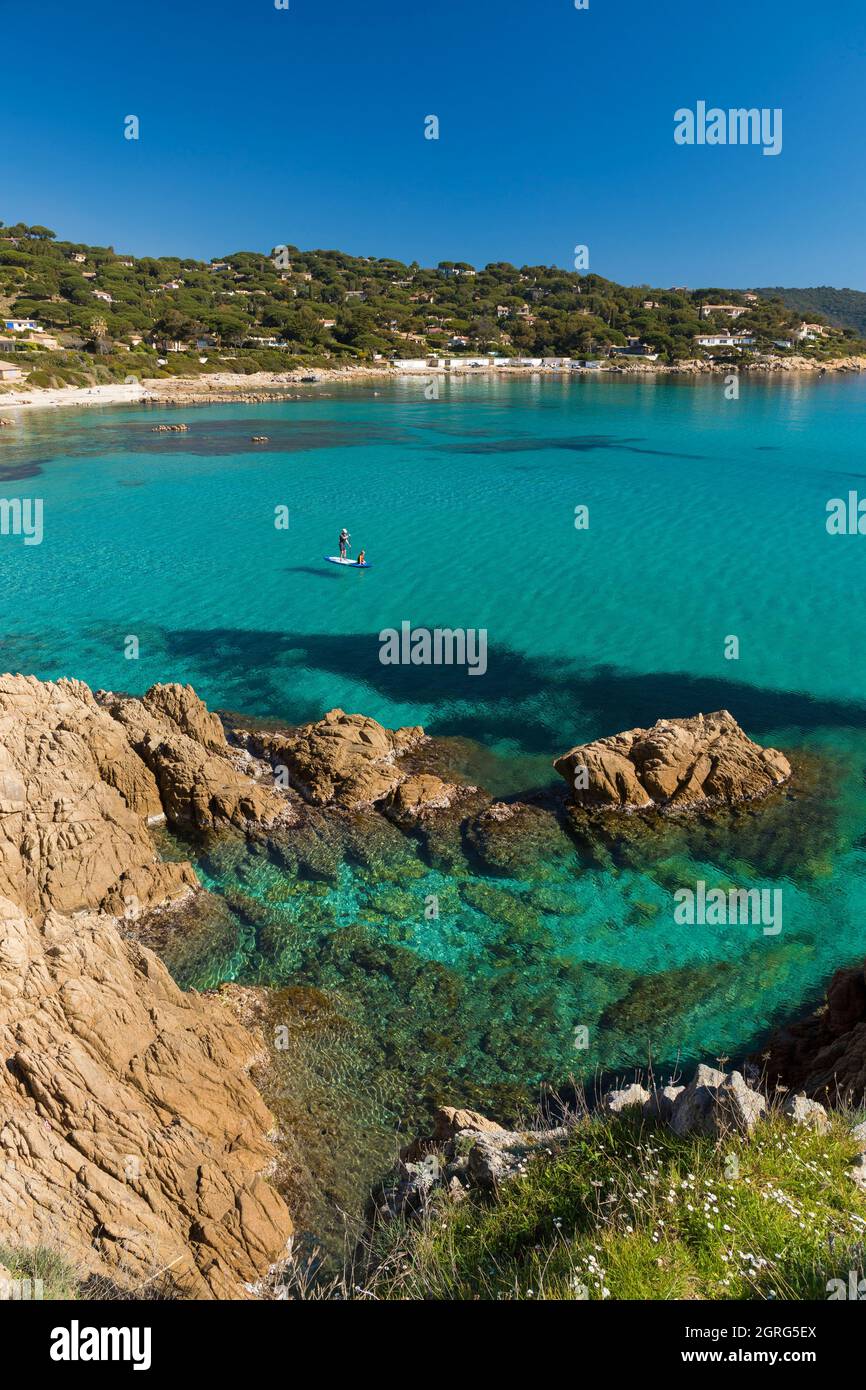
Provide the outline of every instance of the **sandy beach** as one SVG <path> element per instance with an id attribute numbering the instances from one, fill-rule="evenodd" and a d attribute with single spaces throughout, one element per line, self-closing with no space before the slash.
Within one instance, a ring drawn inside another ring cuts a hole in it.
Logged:
<path id="1" fill-rule="evenodd" d="M 605 366 L 600 369 L 513 366 L 503 367 L 430 367 L 412 370 L 388 365 L 314 369 L 281 373 L 215 373 L 207 376 L 145 379 L 135 382 L 102 384 L 90 387 L 20 388 L 0 393 L 0 425 L 14 422 L 15 414 L 40 409 L 132 405 L 157 405 L 176 406 L 241 402 L 254 403 L 301 398 L 306 390 L 330 384 L 365 383 L 387 380 L 426 379 L 435 376 L 496 376 L 507 377 L 582 375 L 638 375 L 642 377 L 680 375 L 729 374 L 733 369 L 730 363 L 714 363 L 696 359 L 671 366 L 634 360 Z M 782 374 L 858 373 L 866 369 L 866 358 L 852 356 L 826 361 L 797 356 L 788 358 L 774 357 L 740 363 L 738 369 L 744 373 Z"/>

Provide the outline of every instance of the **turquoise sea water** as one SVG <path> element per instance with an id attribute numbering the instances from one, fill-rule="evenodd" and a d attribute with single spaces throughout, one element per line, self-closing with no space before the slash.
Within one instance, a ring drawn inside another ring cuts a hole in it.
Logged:
<path id="1" fill-rule="evenodd" d="M 418 382 L 338 391 L 274 406 L 36 414 L 0 435 L 2 495 L 44 499 L 44 543 L 0 538 L 2 667 L 139 693 L 156 680 L 190 681 L 211 707 L 279 721 L 306 721 L 337 705 L 395 724 L 424 723 L 456 770 L 505 797 L 555 783 L 550 760 L 576 742 L 667 717 L 728 707 L 754 738 L 789 751 L 799 772 L 790 794 L 764 810 L 630 847 L 578 850 L 552 832 L 532 860 L 494 872 L 463 846 L 439 851 L 361 819 L 355 839 L 318 847 L 322 862 L 251 853 L 237 842 L 192 847 L 204 877 L 228 906 L 212 929 L 166 945 L 166 956 L 183 984 L 230 978 L 285 986 L 275 1017 L 290 1021 L 294 1047 L 282 1098 L 288 1122 L 313 1112 L 330 1116 L 321 1154 L 334 1156 L 333 1192 L 361 1191 L 388 1149 L 396 1126 L 441 1099 L 515 1108 L 538 1084 L 646 1062 L 741 1054 L 779 1020 L 814 1002 L 834 967 L 866 955 L 866 614 L 863 595 L 866 537 L 827 536 L 826 501 L 866 487 L 866 379 L 742 382 L 739 401 L 725 401 L 721 381 L 453 380 L 430 402 Z M 676 926 L 671 892 L 701 877 L 711 885 L 784 888 L 784 930 L 770 938 L 754 927 Z M 381 665 L 378 632 L 407 620 L 415 626 L 487 628 L 489 672 Z M 348 574 L 322 563 L 345 524 L 374 567 Z M 188 422 L 188 434 L 154 435 L 151 425 L 162 419 Z M 577 505 L 589 505 L 589 530 L 574 529 Z M 290 508 L 289 530 L 274 528 L 276 506 Z M 140 639 L 139 660 L 123 656 L 128 635 Z M 739 637 L 739 660 L 724 659 L 728 636 Z M 575 1050 L 574 1029 L 586 1026 L 590 1046 Z M 438 920 L 423 914 L 431 893 L 440 899 Z"/>

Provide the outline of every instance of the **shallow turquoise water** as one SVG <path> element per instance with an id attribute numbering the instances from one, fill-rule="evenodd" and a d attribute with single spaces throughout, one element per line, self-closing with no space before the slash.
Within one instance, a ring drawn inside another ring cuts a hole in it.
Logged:
<path id="1" fill-rule="evenodd" d="M 739 401 L 725 401 L 721 382 L 485 381 L 446 382 L 434 403 L 417 383 L 331 393 L 274 406 L 42 415 L 0 435 L 5 495 L 44 498 L 46 538 L 40 547 L 0 538 L 2 666 L 137 693 L 156 680 L 190 681 L 212 707 L 296 722 L 337 706 L 469 741 L 451 746 L 462 767 L 500 796 L 555 782 L 549 762 L 572 743 L 664 717 L 728 707 L 753 737 L 790 750 L 809 773 L 771 818 L 622 856 L 545 856 L 516 878 L 492 877 L 470 857 L 442 867 L 411 842 L 390 840 L 365 863 L 348 850 L 319 878 L 241 852 L 197 849 L 201 871 L 232 909 L 205 952 L 179 944 L 167 957 L 184 983 L 228 977 L 322 990 L 329 1022 L 303 1034 L 324 1105 L 352 1110 L 355 1135 L 375 1119 L 382 1132 L 437 1098 L 509 1104 L 528 1086 L 636 1063 L 733 1054 L 759 1042 L 771 1024 L 815 1000 L 833 967 L 866 954 L 866 610 L 862 600 L 866 537 L 828 537 L 826 501 L 865 486 L 866 379 L 743 383 Z M 756 928 L 678 927 L 672 917 L 672 886 L 702 878 L 711 883 L 784 887 L 784 932 L 768 939 Z M 488 629 L 489 673 L 475 679 L 459 669 L 382 666 L 377 633 L 401 624 Z M 375 568 L 347 574 L 323 564 L 344 524 Z M 187 420 L 185 435 L 153 435 L 153 422 Z M 590 506 L 589 530 L 574 529 L 576 505 Z M 290 507 L 289 531 L 273 527 L 276 506 Z M 574 1050 L 574 1028 L 588 1026 L 590 1048 Z M 139 637 L 140 659 L 124 658 L 124 638 Z M 424 919 L 428 894 L 440 897 L 440 918 Z M 724 659 L 728 635 L 740 638 L 739 660 Z M 358 1140 L 359 1183 L 373 1160 Z"/>
<path id="2" fill-rule="evenodd" d="M 212 705 L 292 719 L 316 716 L 333 704 L 362 709 L 390 724 L 412 722 L 547 756 L 574 737 L 620 728 L 658 715 L 729 704 L 754 733 L 785 725 L 857 723 L 864 694 L 863 538 L 826 536 L 825 501 L 866 481 L 862 450 L 866 380 L 824 380 L 819 383 L 744 383 L 739 402 L 724 401 L 720 383 L 558 382 L 454 382 L 432 403 L 417 384 L 263 407 L 221 407 L 177 413 L 100 411 L 29 418 L 24 432 L 3 431 L 1 464 L 42 466 L 11 494 L 45 498 L 45 542 L 33 548 L 7 537 L 0 548 L 6 662 L 51 676 L 73 670 L 97 687 L 142 689 L 158 678 L 190 679 Z M 378 661 L 378 632 L 407 619 L 417 625 L 487 628 L 490 672 L 483 680 L 445 669 L 385 667 Z M 321 565 L 345 524 L 376 569 L 354 574 Z M 155 419 L 190 422 L 187 435 L 152 435 Z M 740 661 L 724 660 L 724 637 L 740 636 Z M 590 530 L 574 530 L 574 507 L 589 504 Z M 140 660 L 125 660 L 123 638 L 140 637 Z M 290 530 L 273 527 L 273 508 L 290 507 Z M 265 432 L 272 443 L 252 446 L 249 435 Z"/>

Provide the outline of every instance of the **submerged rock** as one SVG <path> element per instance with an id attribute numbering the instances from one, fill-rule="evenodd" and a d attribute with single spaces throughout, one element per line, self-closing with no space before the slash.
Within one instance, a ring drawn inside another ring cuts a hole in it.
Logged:
<path id="1" fill-rule="evenodd" d="M 790 777 L 791 769 L 787 759 L 777 750 L 762 748 L 749 739 L 729 712 L 724 711 L 682 719 L 661 720 L 649 729 L 638 728 L 575 747 L 554 762 L 554 767 L 569 784 L 576 805 L 631 810 L 727 805 L 763 796 Z"/>
<path id="2" fill-rule="evenodd" d="M 556 816 L 542 807 L 520 802 L 512 803 L 497 800 L 466 824 L 466 842 L 486 872 L 510 878 L 538 877 L 543 874 L 554 872 L 557 865 L 575 860 L 573 843 L 564 833 Z"/>

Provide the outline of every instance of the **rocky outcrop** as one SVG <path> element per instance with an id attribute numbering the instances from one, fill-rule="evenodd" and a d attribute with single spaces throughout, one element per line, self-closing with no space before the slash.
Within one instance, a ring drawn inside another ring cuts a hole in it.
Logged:
<path id="1" fill-rule="evenodd" d="M 184 787 L 209 785 L 202 798 L 212 818 L 273 805 L 273 797 L 235 767 L 218 723 L 188 689 L 158 686 L 141 701 L 122 702 L 126 719 L 115 719 L 80 682 L 0 676 L 0 1042 L 5 1065 L 0 1070 L 0 1241 L 16 1248 L 47 1244 L 61 1252 L 83 1279 L 94 1275 L 125 1291 L 165 1279 L 183 1296 L 236 1298 L 284 1252 L 292 1225 L 284 1203 L 262 1176 L 274 1157 L 267 1136 L 274 1123 L 246 1072 L 260 1046 L 218 999 L 181 993 L 154 954 L 121 936 L 117 919 L 178 902 L 198 886 L 191 865 L 160 862 L 147 827 L 165 813 L 183 822 Z M 219 801 L 213 788 L 221 776 L 230 788 Z M 151 760 L 140 756 L 129 734 L 134 733 Z"/>
<path id="2" fill-rule="evenodd" d="M 472 1187 L 493 1192 L 504 1182 L 523 1171 L 532 1158 L 556 1152 L 566 1141 L 571 1130 L 565 1126 L 540 1130 L 509 1130 L 475 1111 L 445 1107 L 436 1111 L 432 1135 L 417 1139 L 403 1149 L 394 1171 L 373 1193 L 367 1216 L 373 1223 L 414 1215 L 421 1212 L 435 1189 L 444 1189 L 451 1200 L 459 1200 Z"/>
<path id="3" fill-rule="evenodd" d="M 432 774 L 416 774 L 405 778 L 385 797 L 384 810 L 398 824 L 412 825 L 433 813 L 449 809 L 458 797 L 460 790 L 455 786 Z"/>
<path id="4" fill-rule="evenodd" d="M 98 908 L 117 916 L 135 915 L 143 908 L 177 900 L 197 884 L 190 865 L 160 863 L 147 829 L 147 819 L 161 815 L 160 794 L 153 776 L 133 751 L 119 726 L 98 706 L 87 686 L 72 680 L 45 684 L 31 677 L 5 676 L 0 677 L 0 894 L 37 919 L 48 910 L 66 913 Z"/>
<path id="5" fill-rule="evenodd" d="M 355 809 L 384 801 L 408 775 L 399 760 L 424 740 L 424 731 L 419 726 L 390 730 L 368 717 L 333 709 L 317 722 L 308 724 L 288 733 L 259 733 L 249 742 L 277 768 L 285 768 L 290 786 L 298 790 L 307 802 L 317 806 L 334 805 Z"/>
<path id="6" fill-rule="evenodd" d="M 777 1029 L 754 1062 L 764 1070 L 769 1084 L 780 1083 L 813 1099 L 831 1102 L 842 1101 L 861 1106 L 866 1098 L 866 971 L 860 966 L 835 972 L 827 989 L 825 1003 L 809 1017 Z"/>
<path id="7" fill-rule="evenodd" d="M 665 1125 L 681 1138 L 692 1136 L 722 1140 L 748 1137 L 771 1112 L 766 1096 L 740 1073 L 699 1064 L 688 1084 L 659 1084 L 651 1080 L 649 1090 L 638 1080 L 602 1094 L 594 1113 L 581 1106 L 565 1116 L 563 1125 L 539 1130 L 509 1130 L 475 1111 L 448 1108 L 437 1110 L 432 1133 L 405 1146 L 391 1175 L 374 1192 L 367 1215 L 372 1223 L 421 1214 L 435 1191 L 452 1201 L 461 1200 L 471 1188 L 494 1193 L 502 1184 L 523 1173 L 532 1160 L 561 1151 L 581 1126 L 594 1122 L 625 1123 L 640 1129 Z M 824 1134 L 830 1127 L 829 1115 L 821 1105 L 801 1095 L 790 1097 L 777 1112 L 792 1126 L 806 1126 Z M 851 1138 L 858 1152 L 849 1176 L 866 1192 L 866 1126 L 865 1122 L 852 1130 Z"/>
<path id="8" fill-rule="evenodd" d="M 572 788 L 573 801 L 580 806 L 622 810 L 685 809 L 708 805 L 726 805 L 763 796 L 791 776 L 790 764 L 781 752 L 761 747 L 749 739 L 731 714 L 725 711 L 682 719 L 661 720 L 649 729 L 634 729 L 575 747 L 554 762 L 554 767 Z"/>
<path id="9" fill-rule="evenodd" d="M 121 938 L 112 918 L 99 913 L 73 919 L 50 911 L 39 927 L 8 899 L 0 899 L 0 1043 L 6 1064 L 0 1071 L 0 1242 L 15 1247 L 51 1246 L 62 1254 L 84 1280 L 95 1275 L 121 1289 L 135 1291 L 164 1278 L 184 1298 L 241 1298 L 244 1286 L 284 1254 L 292 1223 L 283 1201 L 261 1176 L 273 1156 L 267 1136 L 274 1123 L 246 1072 L 258 1046 L 219 999 L 181 993 L 153 954 Z"/>
<path id="10" fill-rule="evenodd" d="M 292 823 L 298 816 L 289 798 L 270 774 L 251 765 L 248 753 L 230 748 L 218 717 L 209 713 L 190 686 L 156 685 L 141 699 L 114 696 L 111 692 L 99 692 L 99 701 L 123 730 L 132 748 L 154 776 L 166 818 L 177 827 L 202 830 L 229 824 L 242 828 L 252 825 L 267 827 Z"/>

